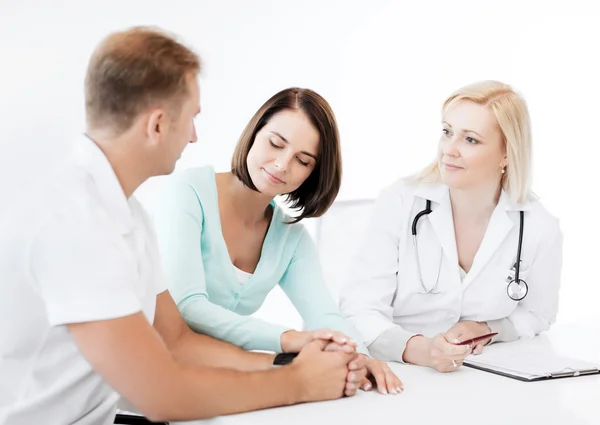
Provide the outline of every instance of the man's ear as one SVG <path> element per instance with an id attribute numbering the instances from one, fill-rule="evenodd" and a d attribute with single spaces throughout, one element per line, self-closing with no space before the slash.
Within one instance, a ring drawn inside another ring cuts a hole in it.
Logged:
<path id="1" fill-rule="evenodd" d="M 146 129 L 147 134 L 148 138 L 153 144 L 159 142 L 161 134 L 164 134 L 167 126 L 166 120 L 166 116 L 164 110 L 160 109 L 153 109 L 148 115 Z"/>

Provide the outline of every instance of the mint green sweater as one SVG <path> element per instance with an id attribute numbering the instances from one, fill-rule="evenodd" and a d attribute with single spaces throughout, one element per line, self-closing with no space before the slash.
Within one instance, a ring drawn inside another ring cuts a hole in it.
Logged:
<path id="1" fill-rule="evenodd" d="M 280 336 L 290 328 L 249 316 L 260 308 L 269 292 L 277 285 L 281 287 L 300 314 L 307 329 L 328 328 L 339 331 L 358 341 L 356 332 L 340 313 L 323 279 L 317 250 L 309 234 L 302 224 L 284 224 L 290 218 L 273 202 L 274 213 L 262 247 L 260 259 L 255 271 L 246 283 L 240 284 L 230 257 L 222 234 L 215 174 L 213 167 L 196 167 L 170 177 L 158 207 L 153 211 L 159 243 L 170 291 L 185 320 L 193 330 L 227 341 L 248 350 L 281 351 Z M 359 351 L 368 354 L 365 346 L 359 346 Z"/>

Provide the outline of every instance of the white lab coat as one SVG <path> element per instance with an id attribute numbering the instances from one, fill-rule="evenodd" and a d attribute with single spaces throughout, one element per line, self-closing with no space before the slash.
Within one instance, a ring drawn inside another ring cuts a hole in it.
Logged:
<path id="1" fill-rule="evenodd" d="M 371 223 L 357 256 L 350 267 L 347 281 L 340 294 L 340 309 L 355 327 L 373 356 L 390 361 L 401 361 L 407 340 L 417 333 L 430 336 L 446 331 L 460 320 L 486 321 L 493 331 L 500 333 L 493 341 L 508 341 L 523 337 L 532 337 L 549 328 L 557 314 L 562 262 L 562 236 L 558 221 L 546 211 L 539 201 L 533 198 L 524 204 L 514 205 L 503 190 L 487 229 L 468 274 L 461 280 L 448 187 L 441 184 L 415 184 L 401 180 L 384 190 L 376 202 Z M 507 294 L 507 277 L 516 260 L 518 243 L 520 210 L 525 211 L 520 277 L 529 285 L 529 294 L 520 302 L 512 301 Z M 427 199 L 431 200 L 432 213 L 419 219 L 417 231 L 420 264 L 425 286 L 429 289 L 434 285 L 439 268 L 438 294 L 422 294 L 411 227 L 415 215 L 425 208 Z"/>

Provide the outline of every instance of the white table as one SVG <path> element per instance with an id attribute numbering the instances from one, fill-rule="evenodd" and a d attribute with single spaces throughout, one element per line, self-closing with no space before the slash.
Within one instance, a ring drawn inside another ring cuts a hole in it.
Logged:
<path id="1" fill-rule="evenodd" d="M 404 382 L 405 392 L 397 396 L 360 392 L 354 397 L 332 401 L 299 405 L 219 417 L 202 421 L 184 422 L 188 425 L 307 424 L 361 425 L 382 424 L 440 424 L 517 425 L 521 424 L 566 425 L 587 425 L 600 424 L 600 375 L 535 382 L 524 382 L 464 367 L 454 373 L 442 374 L 428 368 L 390 363 L 391 367 Z M 600 323 L 586 326 L 565 325 L 559 326 L 531 341 L 532 345 L 547 347 L 559 354 L 600 364 Z"/>

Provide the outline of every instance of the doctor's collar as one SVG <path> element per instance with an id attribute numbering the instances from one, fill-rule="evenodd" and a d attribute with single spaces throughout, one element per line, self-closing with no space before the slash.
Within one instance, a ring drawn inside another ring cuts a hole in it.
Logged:
<path id="1" fill-rule="evenodd" d="M 532 209 L 532 204 L 535 200 L 534 194 L 530 195 L 528 200 L 522 203 L 513 202 L 507 192 L 503 189 L 502 189 L 500 198 L 498 204 L 503 205 L 506 211 L 528 211 Z"/>
<path id="2" fill-rule="evenodd" d="M 449 189 L 446 185 L 439 183 L 420 183 L 415 190 L 415 196 L 431 201 L 434 203 L 440 204 L 449 200 Z M 522 203 L 514 203 L 510 198 L 507 192 L 502 188 L 498 204 L 499 206 L 503 207 L 505 211 L 528 211 L 532 209 L 532 204 L 535 200 L 534 195 L 531 195 L 527 201 Z"/>

